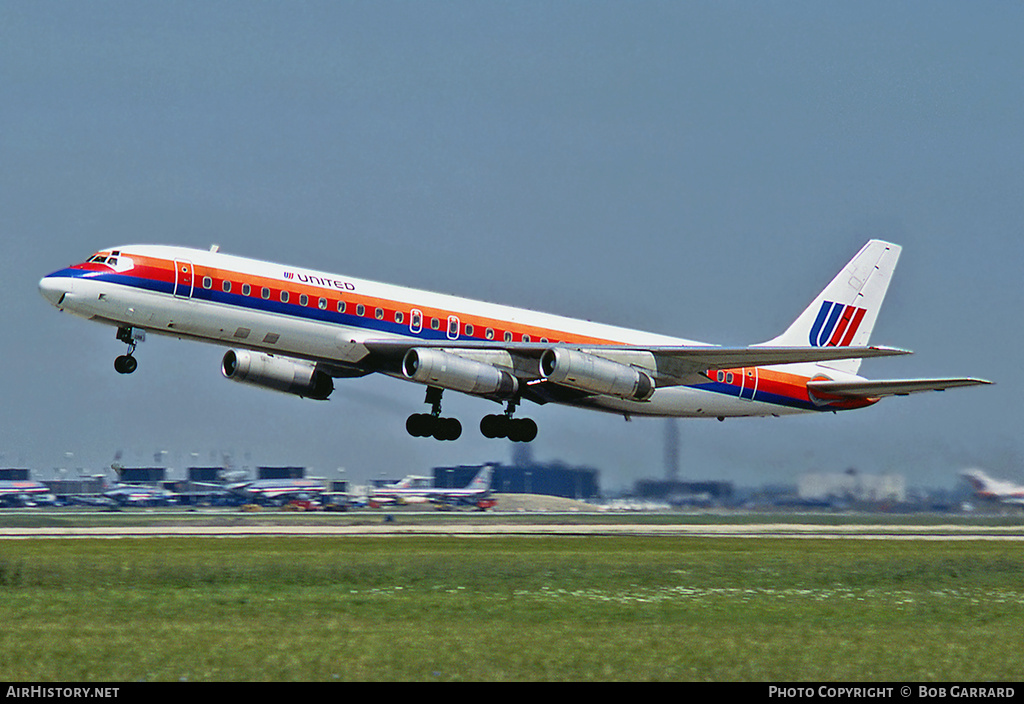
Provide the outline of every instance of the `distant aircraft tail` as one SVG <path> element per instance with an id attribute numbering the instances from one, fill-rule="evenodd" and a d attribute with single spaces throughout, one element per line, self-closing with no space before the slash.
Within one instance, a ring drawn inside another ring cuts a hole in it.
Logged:
<path id="1" fill-rule="evenodd" d="M 991 491 L 993 482 L 992 478 L 980 470 L 976 469 L 964 470 L 961 474 L 968 482 L 972 487 L 976 493 L 981 494 L 987 491 Z"/>
<path id="2" fill-rule="evenodd" d="M 493 468 L 491 465 L 486 465 L 476 475 L 466 488 L 470 490 L 488 492 L 491 487 Z"/>
<path id="3" fill-rule="evenodd" d="M 867 346 L 880 309 L 901 251 L 901 246 L 879 240 L 870 240 L 851 260 L 789 327 L 783 334 L 765 343 L 764 346 L 813 347 L 840 346 Z M 829 361 L 826 365 L 837 370 L 855 374 L 859 369 L 861 358 Z"/>

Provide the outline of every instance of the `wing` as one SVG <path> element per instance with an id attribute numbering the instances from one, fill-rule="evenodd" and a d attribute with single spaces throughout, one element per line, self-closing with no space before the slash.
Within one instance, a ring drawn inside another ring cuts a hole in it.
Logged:
<path id="1" fill-rule="evenodd" d="M 505 343 L 445 341 L 367 340 L 362 342 L 352 341 L 349 353 L 362 358 L 356 363 L 374 370 L 399 370 L 403 357 L 412 349 L 438 349 L 457 355 L 484 352 L 503 352 L 508 354 L 513 366 L 512 370 L 523 382 L 542 378 L 538 362 L 543 354 L 554 349 L 573 350 L 649 372 L 659 387 L 699 383 L 706 380 L 705 372 L 711 370 L 799 363 L 812 363 L 844 359 L 892 356 L 910 354 L 908 350 L 881 346 L 861 347 L 771 347 L 766 346 L 734 347 L 702 346 L 573 345 L 542 343 Z"/>
<path id="2" fill-rule="evenodd" d="M 909 379 L 848 381 L 812 380 L 807 382 L 807 389 L 817 395 L 827 395 L 844 398 L 876 398 L 893 395 L 907 395 L 913 393 L 928 391 L 942 391 L 948 388 L 992 384 L 987 380 L 972 378 L 937 378 L 935 379 Z"/>

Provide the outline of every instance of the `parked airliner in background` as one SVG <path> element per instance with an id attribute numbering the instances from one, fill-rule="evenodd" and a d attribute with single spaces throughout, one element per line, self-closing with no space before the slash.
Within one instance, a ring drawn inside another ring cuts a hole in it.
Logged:
<path id="1" fill-rule="evenodd" d="M 228 379 L 320 400 L 332 394 L 335 379 L 379 373 L 425 385 L 431 412 L 411 415 L 405 424 L 410 435 L 454 441 L 463 432 L 459 420 L 441 417 L 442 391 L 452 390 L 507 404 L 504 413 L 485 416 L 479 425 L 484 436 L 529 442 L 538 434 L 535 421 L 513 416 L 523 399 L 542 404 L 553 402 L 630 415 L 725 418 L 845 410 L 870 406 L 884 396 L 991 383 L 973 378 L 870 380 L 856 375 L 862 358 L 906 354 L 905 350 L 867 345 L 900 252 L 898 245 L 871 239 L 783 334 L 751 347 L 724 347 L 223 254 L 214 246 L 209 251 L 166 246 L 130 245 L 102 250 L 81 263 L 53 272 L 38 283 L 42 295 L 60 310 L 113 326 L 129 350 L 113 364 L 120 374 L 136 371 L 135 346 L 149 332 L 231 346 L 222 360 L 222 372 Z"/>
<path id="2" fill-rule="evenodd" d="M 492 508 L 497 502 L 489 499 L 492 490 L 493 466 L 487 464 L 475 476 L 466 487 L 458 489 L 453 488 L 421 487 L 413 486 L 405 481 L 372 490 L 367 497 L 370 507 L 376 507 L 388 504 L 424 503 L 428 502 L 451 507 L 462 505 L 471 505 L 483 509 Z"/>
<path id="3" fill-rule="evenodd" d="M 28 480 L 0 480 L 0 507 L 32 507 L 42 505 L 54 505 L 57 500 L 49 488 L 40 482 Z"/>
<path id="4" fill-rule="evenodd" d="M 994 479 L 980 469 L 971 469 L 961 473 L 972 487 L 976 496 L 980 499 L 1018 505 L 1024 507 L 1024 486 L 1007 481 Z"/>

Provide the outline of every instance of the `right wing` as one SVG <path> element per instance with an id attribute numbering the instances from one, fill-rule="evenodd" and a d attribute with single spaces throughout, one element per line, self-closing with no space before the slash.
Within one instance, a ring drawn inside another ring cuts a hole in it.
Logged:
<path id="1" fill-rule="evenodd" d="M 381 368 L 397 367 L 409 350 L 419 348 L 437 349 L 456 355 L 483 351 L 506 352 L 515 362 L 515 373 L 523 382 L 543 378 L 536 363 L 547 350 L 564 349 L 573 350 L 637 368 L 650 373 L 659 387 L 700 383 L 707 380 L 705 373 L 710 370 L 765 366 L 796 363 L 813 363 L 844 359 L 892 356 L 910 354 L 908 350 L 881 346 L 861 347 L 725 347 L 697 345 L 686 346 L 589 345 L 534 343 L 463 342 L 446 340 L 351 340 L 349 353 L 364 353 L 358 364 Z"/>

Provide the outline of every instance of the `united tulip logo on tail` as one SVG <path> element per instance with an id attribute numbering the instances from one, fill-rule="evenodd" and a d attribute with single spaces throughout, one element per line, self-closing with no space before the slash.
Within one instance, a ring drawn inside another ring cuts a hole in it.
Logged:
<path id="1" fill-rule="evenodd" d="M 834 346 L 849 346 L 866 312 L 866 309 L 824 300 L 816 319 L 810 331 L 809 340 L 810 345 L 815 347 Z"/>

